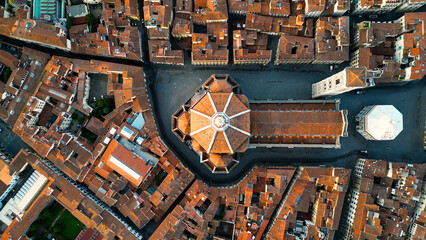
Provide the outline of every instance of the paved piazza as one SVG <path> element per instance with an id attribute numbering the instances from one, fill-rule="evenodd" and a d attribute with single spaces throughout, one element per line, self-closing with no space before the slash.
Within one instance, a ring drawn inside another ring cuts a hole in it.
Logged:
<path id="1" fill-rule="evenodd" d="M 341 137 L 341 149 L 316 149 L 310 148 L 302 149 L 276 148 L 268 149 L 264 148 L 250 149 L 240 155 L 240 163 L 228 174 L 212 174 L 199 160 L 199 156 L 184 143 L 177 138 L 171 130 L 171 115 L 197 91 L 205 80 L 213 74 L 229 74 L 240 86 L 243 93 L 251 100 L 278 99 L 311 99 L 311 84 L 328 77 L 341 69 L 330 72 L 327 65 L 317 65 L 313 71 L 308 73 L 300 69 L 304 66 L 299 66 L 280 69 L 266 70 L 254 69 L 250 71 L 237 70 L 229 71 L 218 69 L 207 70 L 190 67 L 182 69 L 159 67 L 154 77 L 152 73 L 148 78 L 152 83 L 152 91 L 158 124 L 161 133 L 166 141 L 187 166 L 191 168 L 202 179 L 214 185 L 228 184 L 240 179 L 255 165 L 313 165 L 317 166 L 324 165 L 352 168 L 358 156 L 363 156 L 363 151 L 367 150 L 369 158 L 383 159 L 394 161 L 421 162 L 426 156 L 422 148 L 423 140 L 418 132 L 423 131 L 424 111 L 426 106 L 425 81 L 416 81 L 409 83 L 402 87 L 398 86 L 371 88 L 359 95 L 355 92 L 351 92 L 332 97 L 341 99 L 340 109 L 348 109 L 348 137 Z M 355 129 L 355 117 L 365 105 L 386 104 L 394 105 L 404 116 L 404 129 L 394 141 L 366 141 Z"/>

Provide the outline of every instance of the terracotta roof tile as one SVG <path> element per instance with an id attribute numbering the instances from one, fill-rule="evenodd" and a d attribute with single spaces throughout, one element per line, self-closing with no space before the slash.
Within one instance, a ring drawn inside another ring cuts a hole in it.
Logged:
<path id="1" fill-rule="evenodd" d="M 328 237 L 333 238 L 335 231 L 338 227 L 340 216 L 344 200 L 344 196 L 349 183 L 350 169 L 336 169 L 304 168 L 301 174 L 295 182 L 291 190 L 285 199 L 283 207 L 279 210 L 277 218 L 268 235 L 268 239 L 291 239 L 292 235 L 301 233 L 307 229 L 306 235 L 310 238 L 315 239 L 322 231 L 326 229 Z M 342 186 L 343 191 L 339 190 L 335 187 L 336 181 Z M 299 229 L 295 227 L 300 224 L 308 226 L 306 229 Z M 316 189 L 321 186 L 326 189 L 319 191 Z M 314 225 L 305 223 L 310 220 Z M 312 211 L 308 208 L 312 206 Z"/>
<path id="2" fill-rule="evenodd" d="M 215 154 L 210 154 L 209 159 L 214 165 L 218 167 L 221 166 L 228 166 L 228 165 L 231 161 L 232 160 L 232 156 L 231 155 Z"/>
<path id="3" fill-rule="evenodd" d="M 108 146 L 101 159 L 102 161 L 123 176 L 136 186 L 139 186 L 140 184 L 146 177 L 149 173 L 152 167 L 151 165 L 147 164 L 146 160 L 142 159 L 134 154 L 128 150 L 115 140 L 113 139 Z M 123 164 L 124 164 L 129 168 L 136 172 L 139 176 L 136 178 L 121 167 L 117 165 L 116 160 L 112 161 L 112 158 L 115 158 Z"/>
<path id="4" fill-rule="evenodd" d="M 368 47 L 377 46 L 385 41 L 389 38 L 395 37 L 400 34 L 401 34 L 402 30 L 401 24 L 397 23 L 377 23 L 368 21 L 364 21 L 359 23 L 358 28 L 359 40 L 358 44 L 362 46 L 370 46 Z"/>
<path id="5" fill-rule="evenodd" d="M 209 126 L 210 124 L 210 122 L 209 122 L 206 129 L 191 135 L 192 139 L 193 137 L 193 142 L 197 142 L 202 147 L 204 151 L 208 151 L 210 144 L 215 141 L 213 141 L 216 136 L 215 135 L 216 131 L 211 127 Z M 192 125 L 191 123 L 191 130 L 193 129 Z M 193 132 L 195 132 L 194 131 L 190 131 Z M 192 123 L 192 119 L 191 122 Z"/>
<path id="6" fill-rule="evenodd" d="M 149 5 L 143 7 L 144 13 L 144 19 L 145 25 L 148 30 L 148 37 L 151 39 L 169 39 L 169 28 L 171 24 L 172 20 L 172 8 L 168 6 L 158 5 Z"/>
<path id="7" fill-rule="evenodd" d="M 194 12 L 191 12 L 191 17 L 192 21 L 197 22 L 204 24 L 208 23 L 209 22 L 226 22 L 228 18 L 227 0 L 196 0 L 194 3 Z"/>
<path id="8" fill-rule="evenodd" d="M 231 153 L 231 151 L 226 141 L 224 132 L 217 132 L 215 137 L 214 140 L 213 144 L 211 148 L 211 152 L 216 153 Z"/>
<path id="9" fill-rule="evenodd" d="M 362 68 L 361 69 L 349 68 L 347 74 L 348 78 L 347 79 L 347 86 L 358 86 L 365 87 L 366 85 L 364 77 L 366 73 L 366 69 Z"/>
<path id="10" fill-rule="evenodd" d="M 212 99 L 214 104 L 215 104 L 216 110 L 219 112 L 223 112 L 224 109 L 227 103 L 229 97 L 229 93 L 212 93 L 211 96 Z"/>
<path id="11" fill-rule="evenodd" d="M 315 43 L 314 38 L 310 38 L 298 36 L 281 35 L 278 46 L 276 59 L 276 63 L 286 62 L 293 61 L 304 61 L 308 62 L 313 61 L 315 56 L 315 52 L 314 43 Z"/>
<path id="12" fill-rule="evenodd" d="M 250 113 L 251 129 L 251 133 L 254 135 L 267 135 L 271 136 L 280 135 L 297 135 L 304 136 L 308 135 L 325 136 L 342 136 L 344 125 L 342 113 L 340 112 L 315 112 L 311 111 L 301 112 L 259 112 L 253 111 Z"/>
<path id="13" fill-rule="evenodd" d="M 214 81 L 212 85 L 210 85 L 210 91 L 213 92 L 231 92 L 232 88 L 232 86 L 228 83 L 225 81 Z"/>
<path id="14" fill-rule="evenodd" d="M 177 38 L 187 37 L 191 37 L 192 35 L 194 26 L 193 26 L 192 22 L 186 19 L 175 17 L 174 19 L 172 31 L 172 35 Z M 183 0 L 186 2 L 191 2 L 193 1 L 189 1 Z"/>
<path id="15" fill-rule="evenodd" d="M 241 152 L 246 150 L 248 146 L 245 146 L 245 149 L 240 149 L 239 147 L 243 145 L 244 142 L 248 140 L 248 135 L 245 134 L 232 128 L 228 128 L 226 131 L 227 136 L 233 151 L 241 151 Z M 246 129 L 250 126 L 248 123 L 244 123 L 240 125 L 248 126 L 243 130 L 249 133 L 250 133 L 250 129 Z M 248 115 L 249 117 L 249 114 L 245 114 Z M 236 126 L 237 128 L 239 127 L 237 126 Z"/>
<path id="16" fill-rule="evenodd" d="M 269 3 L 269 15 L 278 16 L 286 16 L 290 15 L 290 1 L 284 0 L 270 0 Z"/>
<path id="17" fill-rule="evenodd" d="M 234 30 L 233 35 L 234 59 L 234 63 L 266 63 L 270 62 L 272 54 L 272 50 L 267 50 L 267 35 L 265 34 L 254 31 L 238 30 Z"/>
<path id="18" fill-rule="evenodd" d="M 231 119 L 230 122 L 231 125 L 246 132 L 250 133 L 250 114 L 243 114 Z"/>
<path id="19" fill-rule="evenodd" d="M 150 57 L 151 62 L 163 64 L 184 65 L 184 60 L 183 51 L 181 50 L 172 50 L 172 47 L 170 42 L 169 41 L 161 40 L 148 40 L 148 45 Z"/>
<path id="20" fill-rule="evenodd" d="M 194 33 L 192 35 L 192 50 L 191 55 L 193 64 L 228 64 L 228 50 L 219 49 L 219 43 L 213 40 L 215 39 L 209 37 L 212 36 L 208 34 Z"/>
<path id="21" fill-rule="evenodd" d="M 188 14 L 192 11 L 193 7 L 193 1 L 185 0 L 177 0 L 175 9 L 176 13 L 184 13 Z"/>
<path id="22" fill-rule="evenodd" d="M 327 62 L 343 62 L 349 60 L 349 17 L 341 17 L 337 18 L 331 17 L 321 17 L 317 20 L 315 40 L 316 44 L 316 54 L 314 63 Z"/>
<path id="23" fill-rule="evenodd" d="M 229 11 L 235 13 L 248 13 L 246 12 L 253 13 L 260 13 L 261 11 L 262 6 L 260 1 L 237 0 L 230 0 L 229 3 Z"/>
<path id="24" fill-rule="evenodd" d="M 178 128 L 182 130 L 184 134 L 189 134 L 190 132 L 190 114 L 188 112 L 184 112 L 178 119 Z"/>
<path id="25" fill-rule="evenodd" d="M 2 50 L 0 50 L 0 62 L 8 67 L 13 71 L 17 68 L 19 61 L 20 60 L 7 52 Z"/>
<path id="26" fill-rule="evenodd" d="M 208 94 L 206 94 L 201 98 L 203 99 L 199 100 L 197 104 L 192 107 L 192 109 L 198 112 L 211 116 L 214 114 L 214 107 L 208 96 Z"/>
<path id="27" fill-rule="evenodd" d="M 0 18 L 0 34 L 7 36 L 10 36 L 14 30 L 15 30 L 18 23 L 19 22 L 15 19 L 11 18 Z"/>
<path id="28" fill-rule="evenodd" d="M 18 20 L 18 24 L 15 30 L 10 36 L 20 39 L 24 39 L 28 41 L 40 42 L 41 43 L 65 49 L 70 50 L 70 43 L 66 36 L 65 32 L 59 28 L 54 25 L 46 23 L 40 21 L 36 21 L 29 19 L 25 20 Z"/>
<path id="29" fill-rule="evenodd" d="M 191 134 L 193 138 L 193 145 L 196 141 L 198 143 L 193 146 L 195 147 L 199 144 L 208 153 L 233 153 L 249 136 L 243 132 L 249 132 L 249 116 L 247 107 L 234 93 L 214 92 L 205 93 L 200 100 L 194 104 L 189 111 L 191 116 L 190 118 Z M 223 80 L 221 85 L 227 86 L 227 90 L 231 90 L 230 85 Z M 238 129 L 234 131 L 235 126 L 231 125 L 235 123 Z M 243 121 L 233 120 L 233 114 L 235 119 L 240 119 Z M 212 86 L 214 87 L 215 83 L 213 82 Z M 219 115 L 214 114 L 219 113 Z"/>
<path id="30" fill-rule="evenodd" d="M 230 117 L 231 117 L 237 114 L 244 112 L 248 110 L 248 107 L 242 102 L 238 98 L 236 95 L 232 95 L 228 106 L 226 110 L 226 114 Z"/>

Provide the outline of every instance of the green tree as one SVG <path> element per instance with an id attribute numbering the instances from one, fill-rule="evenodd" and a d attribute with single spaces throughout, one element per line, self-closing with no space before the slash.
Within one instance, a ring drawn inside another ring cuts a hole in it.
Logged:
<path id="1" fill-rule="evenodd" d="M 13 13 L 13 6 L 9 4 L 6 9 L 6 12 Z"/>
<path id="2" fill-rule="evenodd" d="M 99 20 L 91 13 L 89 13 L 85 18 L 89 27 L 89 31 L 91 32 L 95 32 L 97 29 L 97 25 Z"/>
<path id="3" fill-rule="evenodd" d="M 38 230 L 41 226 L 41 222 L 38 220 L 34 222 L 30 227 L 29 231 L 34 232 Z"/>
<path id="4" fill-rule="evenodd" d="M 66 19 L 67 19 L 66 24 L 67 29 L 70 29 L 72 27 L 73 23 L 73 19 L 67 14 Z"/>
<path id="5" fill-rule="evenodd" d="M 51 218 L 53 215 L 51 211 L 47 210 L 43 211 L 40 215 L 40 219 L 45 220 Z"/>
<path id="6" fill-rule="evenodd" d="M 52 231 L 56 233 L 62 232 L 64 230 L 65 226 L 66 225 L 62 222 L 58 222 L 52 227 Z"/>
<path id="7" fill-rule="evenodd" d="M 104 109 L 103 107 L 103 114 L 105 114 L 105 115 L 111 112 L 110 108 L 109 107 L 105 107 Z"/>
<path id="8" fill-rule="evenodd" d="M 100 101 L 99 99 L 96 103 L 96 106 L 99 107 L 105 107 L 106 103 L 106 101 L 102 99 Z"/>
<path id="9" fill-rule="evenodd" d="M 10 68 L 5 68 L 3 72 L 3 81 L 6 82 L 7 82 L 12 72 Z"/>
<path id="10" fill-rule="evenodd" d="M 87 14 L 85 18 L 88 23 L 88 24 L 92 24 L 95 23 L 96 19 L 94 15 L 92 13 L 88 13 L 90 14 Z"/>
<path id="11" fill-rule="evenodd" d="M 81 116 L 77 118 L 79 119 L 78 120 L 79 124 L 82 124 L 84 122 L 85 118 L 86 117 Z"/>

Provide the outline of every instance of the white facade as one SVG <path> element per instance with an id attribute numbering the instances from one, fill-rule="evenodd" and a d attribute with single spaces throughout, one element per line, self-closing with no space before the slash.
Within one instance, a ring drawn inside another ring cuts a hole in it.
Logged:
<path id="1" fill-rule="evenodd" d="M 419 8 L 425 5 L 426 5 L 426 1 L 420 1 L 404 0 L 402 5 L 396 10 L 399 12 L 405 12 L 417 10 Z"/>
<path id="2" fill-rule="evenodd" d="M 381 14 L 389 12 L 393 10 L 401 4 L 401 0 L 382 0 L 382 3 L 377 5 L 367 6 L 363 6 L 361 5 L 361 1 L 358 1 L 353 10 L 354 15 L 355 14 Z"/>
<path id="3" fill-rule="evenodd" d="M 72 121 L 71 114 L 72 113 L 67 112 L 63 112 L 61 115 L 64 119 L 60 126 L 59 127 L 59 131 L 63 131 L 69 127 Z"/>
<path id="4" fill-rule="evenodd" d="M 37 102 L 37 103 L 33 110 L 31 111 L 39 112 L 37 113 L 41 112 L 44 107 L 46 103 L 46 102 L 37 98 L 33 97 Z"/>
<path id="5" fill-rule="evenodd" d="M 399 36 L 395 42 L 394 41 L 395 47 L 394 58 L 395 62 L 402 63 L 403 58 L 404 42 L 404 35 L 400 35 L 402 36 Z"/>
<path id="6" fill-rule="evenodd" d="M 359 66 L 359 49 L 358 49 L 354 51 L 353 51 L 350 56 L 350 66 L 353 67 L 358 68 Z"/>
<path id="7" fill-rule="evenodd" d="M 408 40 L 409 39 L 414 37 L 415 47 L 411 44 L 407 46 L 405 43 L 405 34 L 403 34 L 396 39 L 395 44 L 394 60 L 398 63 L 408 65 L 404 68 L 405 74 L 404 80 L 412 80 L 411 76 L 413 72 L 413 67 L 415 67 L 417 61 L 421 60 L 420 54 L 411 55 L 411 49 L 414 48 L 421 48 L 420 44 L 421 40 L 419 36 L 412 36 L 406 28 L 405 23 L 405 16 L 403 16 L 396 22 L 401 23 L 403 31 L 411 36 L 407 36 Z M 420 70 L 415 70 L 414 74 L 418 74 Z M 404 58 L 404 52 L 406 52 L 406 56 Z M 410 49 L 410 51 L 407 52 L 407 49 Z M 422 3 L 425 4 L 426 0 Z M 410 40 L 406 41 L 411 43 Z M 418 66 L 420 64 L 417 64 L 417 68 Z M 422 68 L 425 65 L 423 64 Z"/>
<path id="8" fill-rule="evenodd" d="M 316 18 L 320 16 L 322 12 L 323 11 L 305 11 L 305 17 L 314 18 Z M 307 3 L 306 4 L 307 0 L 305 0 L 305 1 L 305 6 Z"/>
<path id="9" fill-rule="evenodd" d="M 43 188 L 48 180 L 47 178 L 35 170 L 19 190 L 13 198 L 11 198 L 1 210 L 0 213 L 0 221 L 9 226 L 16 216 L 22 216 L 30 205 L 35 199 Z"/>
<path id="10" fill-rule="evenodd" d="M 403 116 L 394 106 L 390 105 L 374 105 L 365 107 L 356 117 L 357 124 L 356 128 L 358 132 L 368 140 L 394 140 L 403 129 Z"/>
<path id="11" fill-rule="evenodd" d="M 413 222 L 410 226 L 409 231 L 409 238 L 407 238 L 411 240 L 415 239 L 414 236 L 415 236 L 417 231 L 422 231 L 426 226 L 425 226 L 420 223 L 415 221 L 418 220 L 422 212 L 425 211 L 426 205 L 426 185 L 424 182 L 423 185 L 420 198 L 415 207 L 413 217 Z"/>
<path id="12" fill-rule="evenodd" d="M 39 119 L 39 116 L 43 109 L 46 103 L 46 102 L 42 100 L 35 97 L 31 97 L 27 104 L 27 106 L 30 106 L 30 110 L 26 116 L 25 116 L 28 121 L 27 120 L 27 125 L 30 126 L 35 126 Z M 32 107 L 31 107 L 31 105 L 35 100 L 36 104 L 36 105 Z"/>
<path id="13" fill-rule="evenodd" d="M 101 3 L 101 0 L 83 0 L 84 3 L 89 4 L 97 4 Z"/>
<path id="14" fill-rule="evenodd" d="M 338 16 L 339 17 L 346 13 L 349 9 L 338 9 L 339 3 L 339 1 L 336 1 L 335 5 L 334 3 L 334 11 L 332 15 L 334 16 Z"/>
<path id="15" fill-rule="evenodd" d="M 320 97 L 337 95 L 343 93 L 358 89 L 374 86 L 374 82 L 373 75 L 368 73 L 367 69 L 365 67 L 359 68 L 353 68 L 347 67 L 342 71 L 331 76 L 323 80 L 312 85 L 312 98 L 316 98 Z M 371 75 L 370 79 L 368 75 Z"/>

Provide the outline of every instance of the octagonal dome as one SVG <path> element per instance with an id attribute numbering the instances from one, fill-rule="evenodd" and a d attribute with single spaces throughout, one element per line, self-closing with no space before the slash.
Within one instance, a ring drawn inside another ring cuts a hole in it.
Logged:
<path id="1" fill-rule="evenodd" d="M 403 129 L 403 116 L 394 106 L 390 105 L 377 105 L 372 108 L 365 116 L 365 131 L 369 133 L 374 139 L 379 140 L 394 140 Z"/>
<path id="2" fill-rule="evenodd" d="M 242 102 L 238 96 L 232 93 L 207 92 L 190 110 L 190 125 L 191 131 L 190 135 L 193 139 L 193 143 L 195 140 L 207 153 L 228 154 L 234 153 L 250 136 L 250 116 L 248 106 Z"/>

